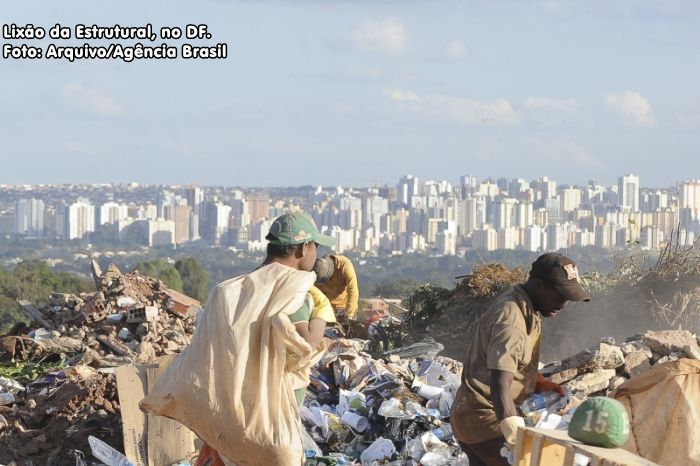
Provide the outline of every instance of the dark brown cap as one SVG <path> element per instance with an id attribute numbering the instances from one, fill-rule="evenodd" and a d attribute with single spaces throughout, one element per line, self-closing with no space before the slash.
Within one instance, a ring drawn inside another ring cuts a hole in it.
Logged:
<path id="1" fill-rule="evenodd" d="M 531 278 L 537 278 L 554 287 L 561 296 L 569 301 L 590 301 L 590 296 L 581 288 L 579 273 L 575 263 L 569 258 L 559 253 L 547 253 L 538 257 L 532 264 L 532 268 L 529 274 Z"/>

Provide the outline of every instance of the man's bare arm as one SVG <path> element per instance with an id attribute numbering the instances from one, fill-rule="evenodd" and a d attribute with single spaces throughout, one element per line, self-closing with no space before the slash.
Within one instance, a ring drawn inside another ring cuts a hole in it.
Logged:
<path id="1" fill-rule="evenodd" d="M 518 415 L 512 396 L 511 387 L 515 376 L 511 372 L 500 370 L 490 370 L 491 378 L 490 377 L 491 398 L 494 405 L 497 418 L 499 421 L 505 418 Z"/>
<path id="2" fill-rule="evenodd" d="M 299 322 L 295 324 L 295 328 L 302 338 L 313 348 L 317 346 L 324 336 L 326 325 L 325 320 L 318 318 L 314 318 L 309 322 Z"/>

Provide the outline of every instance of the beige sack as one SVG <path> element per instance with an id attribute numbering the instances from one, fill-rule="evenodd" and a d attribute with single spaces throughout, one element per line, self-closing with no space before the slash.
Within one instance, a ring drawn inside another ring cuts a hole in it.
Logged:
<path id="1" fill-rule="evenodd" d="M 658 365 L 646 372 L 627 381 L 610 395 L 625 406 L 630 418 L 631 428 L 630 437 L 624 448 L 659 464 L 671 466 L 700 466 L 700 361 L 682 359 Z"/>
<path id="2" fill-rule="evenodd" d="M 221 283 L 213 290 L 190 345 L 170 367 L 140 404 L 141 410 L 175 419 L 192 430 L 219 453 L 239 465 L 282 465 L 299 466 L 303 459 L 300 419 L 288 373 L 309 365 L 314 351 L 299 335 L 288 317 L 299 309 L 315 279 L 315 274 L 273 263 L 244 276 Z"/>

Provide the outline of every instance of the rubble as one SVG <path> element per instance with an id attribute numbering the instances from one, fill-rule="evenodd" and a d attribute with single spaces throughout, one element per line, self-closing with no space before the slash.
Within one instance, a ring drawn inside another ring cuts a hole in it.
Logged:
<path id="1" fill-rule="evenodd" d="M 632 377 L 641 373 L 652 367 L 649 361 L 649 356 L 643 351 L 638 351 L 629 353 L 625 356 L 624 367 L 624 371 L 627 376 Z"/>
<path id="2" fill-rule="evenodd" d="M 490 265 L 477 269 L 453 291 L 424 286 L 403 321 L 391 316 L 356 325 L 352 331 L 365 337 L 360 339 L 332 337 L 326 353 L 312 370 L 305 403 L 300 412 L 306 431 L 305 448 L 310 464 L 369 465 L 376 461 L 392 465 L 467 465 L 467 461 L 452 434 L 449 414 L 460 380 L 464 334 L 503 288 L 524 278 L 523 270 Z M 31 309 L 35 325 L 0 338 L 0 359 L 33 363 L 50 360 L 60 367 L 37 376 L 14 380 L 0 377 L 0 393 L 11 394 L 13 399 L 0 408 L 0 463 L 16 462 L 18 466 L 33 464 L 76 465 L 74 450 L 90 455 L 89 436 L 97 437 L 118 451 L 124 451 L 121 415 L 115 380 L 109 368 L 135 362 L 148 363 L 163 355 L 177 353 L 187 346 L 194 331 L 194 313 L 200 303 L 164 287 L 159 281 L 134 273 L 122 274 L 113 264 L 103 272 L 93 264 L 97 292 L 76 295 L 54 293 L 46 306 Z M 545 366 L 541 371 L 550 380 L 563 385 L 571 395 L 568 407 L 575 406 L 588 396 L 605 395 L 654 365 L 680 357 L 697 357 L 700 352 L 695 336 L 686 331 L 647 331 L 617 344 L 614 338 L 603 338 L 597 345 Z"/>
<path id="3" fill-rule="evenodd" d="M 76 465 L 75 451 L 88 456 L 91 450 L 87 437 L 93 435 L 118 450 L 123 449 L 122 428 L 115 376 L 109 372 L 112 367 L 134 363 L 150 363 L 162 355 L 180 353 L 188 344 L 195 329 L 194 320 L 200 302 L 166 288 L 159 280 L 142 276 L 137 272 L 123 274 L 112 264 L 102 273 L 93 261 L 92 271 L 97 287 L 96 292 L 76 294 L 53 293 L 46 305 L 37 307 L 23 301 L 22 306 L 35 327 L 18 326 L 0 339 L 0 361 L 4 367 L 12 366 L 41 368 L 50 365 L 59 368 L 34 375 L 34 371 L 17 371 L 17 378 L 0 377 L 0 393 L 9 402 L 0 408 L 0 463 L 16 462 L 18 466 L 38 464 Z"/>
<path id="4" fill-rule="evenodd" d="M 665 330 L 663 331 L 652 331 L 646 332 L 643 336 L 644 343 L 654 352 L 664 356 L 668 356 L 675 352 L 685 352 L 685 346 L 698 350 L 697 340 L 691 332 L 686 330 Z"/>
<path id="5" fill-rule="evenodd" d="M 199 302 L 180 293 L 167 289 L 159 280 L 142 276 L 137 272 L 123 274 L 112 263 L 103 274 L 97 275 L 100 269 L 93 264 L 92 269 L 98 291 L 76 295 L 57 293 L 52 294 L 47 304 L 40 309 L 28 303 L 22 303 L 32 321 L 42 326 L 32 333 L 11 335 L 0 338 L 0 359 L 37 361 L 51 354 L 61 355 L 61 358 L 102 367 L 108 367 L 127 362 L 147 363 L 162 355 L 178 353 L 187 346 L 194 331 L 194 315 L 200 306 Z"/>

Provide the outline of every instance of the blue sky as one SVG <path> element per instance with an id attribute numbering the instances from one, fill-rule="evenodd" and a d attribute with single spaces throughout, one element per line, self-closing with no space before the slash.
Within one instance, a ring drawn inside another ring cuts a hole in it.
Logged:
<path id="1" fill-rule="evenodd" d="M 532 178 L 547 175 L 562 183 L 581 184 L 592 178 L 609 185 L 625 172 L 640 175 L 642 185 L 664 187 L 682 179 L 699 178 L 697 159 L 700 137 L 700 22 L 700 3 L 680 0 L 492 1 L 250 1 L 54 2 L 48 1 L 5 2 L 0 12 L 0 22 L 43 26 L 84 24 L 178 26 L 205 23 L 214 37 L 201 43 L 228 43 L 228 59 L 218 61 L 32 61 L 0 60 L 0 162 L 0 183 L 100 182 L 185 183 L 252 186 L 393 184 L 403 174 L 456 182 L 461 174 Z M 49 39 L 33 43 L 45 47 Z M 179 46 L 186 41 L 164 41 Z M 0 43 L 21 43 L 0 38 Z"/>

